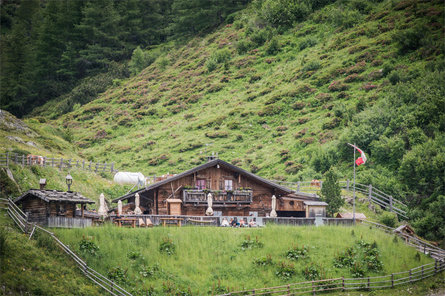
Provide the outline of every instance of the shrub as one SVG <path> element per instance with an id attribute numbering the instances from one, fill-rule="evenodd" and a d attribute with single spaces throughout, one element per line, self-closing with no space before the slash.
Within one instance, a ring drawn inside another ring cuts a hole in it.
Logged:
<path id="1" fill-rule="evenodd" d="M 250 236 L 247 236 L 240 246 L 243 251 L 250 249 L 257 248 L 263 248 L 264 244 L 263 243 L 259 241 L 258 237 L 255 237 L 255 240 L 252 240 Z"/>
<path id="2" fill-rule="evenodd" d="M 343 91 L 348 89 L 349 87 L 347 85 L 340 81 L 334 81 L 329 85 L 328 89 L 331 91 Z"/>
<path id="3" fill-rule="evenodd" d="M 316 39 L 313 37 L 308 37 L 304 39 L 299 43 L 299 49 L 302 50 L 306 49 L 307 48 L 315 46 L 317 43 L 317 39 Z"/>
<path id="4" fill-rule="evenodd" d="M 288 250 L 285 255 L 286 257 L 286 258 L 297 261 L 298 260 L 303 258 L 307 258 L 307 255 L 309 251 L 309 248 L 304 246 L 303 245 L 300 249 L 296 246 L 295 246 L 294 247 Z"/>
<path id="5" fill-rule="evenodd" d="M 323 268 L 314 263 L 312 263 L 308 265 L 302 270 L 302 273 L 306 280 L 314 281 L 322 278 Z"/>
<path id="6" fill-rule="evenodd" d="M 312 11 L 311 6 L 309 3 L 301 1 L 278 0 L 265 0 L 262 4 L 260 14 L 267 22 L 276 27 L 283 27 L 285 28 L 291 26 L 295 22 L 304 20 L 307 15 Z"/>
<path id="7" fill-rule="evenodd" d="M 132 260 L 134 260 L 138 259 L 142 257 L 141 253 L 136 251 L 130 251 L 127 255 L 128 258 Z"/>
<path id="8" fill-rule="evenodd" d="M 258 266 L 264 266 L 273 265 L 273 261 L 271 255 L 269 254 L 265 256 L 267 257 L 254 258 L 253 263 L 254 264 Z"/>
<path id="9" fill-rule="evenodd" d="M 169 255 L 169 256 L 175 254 L 176 250 L 176 246 L 175 245 L 171 239 L 167 237 L 165 237 L 161 243 L 159 249 L 160 252 Z"/>
<path id="10" fill-rule="evenodd" d="M 5 256 L 7 248 L 7 236 L 3 228 L 0 228 L 0 258 L 3 258 Z"/>
<path id="11" fill-rule="evenodd" d="M 140 275 L 145 278 L 154 276 L 159 270 L 160 272 L 160 268 L 158 264 L 156 264 L 152 266 L 142 266 L 142 267 L 139 272 Z"/>
<path id="12" fill-rule="evenodd" d="M 351 267 L 350 271 L 352 275 L 352 277 L 357 278 L 359 278 L 364 277 L 365 273 L 365 272 L 364 268 L 362 264 L 358 262 L 355 262 Z"/>
<path id="13" fill-rule="evenodd" d="M 389 74 L 388 78 L 391 84 L 393 85 L 397 84 L 400 80 L 400 76 L 398 71 L 393 71 Z"/>
<path id="14" fill-rule="evenodd" d="M 155 61 L 157 57 L 155 54 L 142 50 L 139 46 L 133 51 L 131 59 L 128 65 L 130 71 L 133 75 L 138 73 Z M 114 84 L 117 79 L 114 79 L 113 82 Z"/>
<path id="15" fill-rule="evenodd" d="M 127 280 L 127 270 L 124 271 L 121 267 L 112 267 L 114 268 L 110 268 L 107 273 L 107 277 L 111 280 L 121 284 L 125 284 Z"/>
<path id="16" fill-rule="evenodd" d="M 274 55 L 278 53 L 280 49 L 280 45 L 277 39 L 277 38 L 273 37 L 267 44 L 266 49 L 266 54 L 270 55 Z"/>
<path id="17" fill-rule="evenodd" d="M 94 256 L 98 255 L 99 249 L 95 242 L 92 241 L 85 238 L 83 238 L 79 243 L 79 248 L 80 252 Z"/>
<path id="18" fill-rule="evenodd" d="M 389 227 L 393 228 L 397 225 L 398 221 L 397 215 L 395 213 L 391 212 L 385 212 L 380 216 L 379 221 L 379 222 Z"/>
<path id="19" fill-rule="evenodd" d="M 287 263 L 283 261 L 278 264 L 277 269 L 275 273 L 276 276 L 283 279 L 287 280 L 293 277 L 296 273 L 296 271 L 294 265 L 291 263 Z"/>
<path id="20" fill-rule="evenodd" d="M 416 27 L 395 33 L 393 36 L 393 38 L 396 42 L 400 54 L 404 54 L 417 49 L 423 45 L 425 38 L 428 34 L 425 33 L 429 30 L 424 26 L 416 26 Z"/>
<path id="21" fill-rule="evenodd" d="M 263 30 L 258 30 L 254 32 L 250 35 L 250 38 L 254 45 L 254 47 L 257 47 L 262 45 L 268 40 L 269 34 L 268 30 L 266 29 L 261 29 Z"/>
<path id="22" fill-rule="evenodd" d="M 314 60 L 308 63 L 303 67 L 303 71 L 313 71 L 318 70 L 321 66 L 320 62 L 316 60 Z"/>

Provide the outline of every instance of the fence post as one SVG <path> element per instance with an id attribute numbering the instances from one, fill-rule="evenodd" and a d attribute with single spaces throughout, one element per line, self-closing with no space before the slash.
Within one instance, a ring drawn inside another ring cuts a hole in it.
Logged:
<path id="1" fill-rule="evenodd" d="M 76 168 L 79 168 L 79 160 L 77 160 L 76 163 Z"/>
<path id="2" fill-rule="evenodd" d="M 435 259 L 434 273 L 436 274 L 437 272 L 437 259 Z"/>
<path id="3" fill-rule="evenodd" d="M 16 165 L 18 162 L 18 155 L 19 154 L 15 153 L 15 157 L 14 162 Z"/>
<path id="4" fill-rule="evenodd" d="M 53 168 L 55 164 L 54 161 L 55 160 L 53 156 L 52 161 L 52 166 Z"/>
<path id="5" fill-rule="evenodd" d="M 389 199 L 390 201 L 390 210 L 392 213 L 393 209 L 393 198 L 391 195 Z"/>
<path id="6" fill-rule="evenodd" d="M 424 276 L 424 265 L 422 265 L 422 280 Z"/>
<path id="7" fill-rule="evenodd" d="M 312 281 L 312 291 L 314 296 L 316 295 L 315 290 L 314 281 Z"/>
<path id="8" fill-rule="evenodd" d="M 344 276 L 342 276 L 342 291 L 345 291 L 345 283 Z"/>
<path id="9" fill-rule="evenodd" d="M 426 245 L 423 245 L 423 253 L 426 254 Z"/>
<path id="10" fill-rule="evenodd" d="M 68 165 L 68 169 L 71 169 L 71 161 L 73 160 L 69 159 Z"/>
<path id="11" fill-rule="evenodd" d="M 410 268 L 409 273 L 409 282 L 412 283 L 412 271 Z"/>
<path id="12" fill-rule="evenodd" d="M 61 158 L 60 162 L 59 171 L 61 171 L 63 167 L 63 158 Z"/>
<path id="13" fill-rule="evenodd" d="M 370 277 L 368 275 L 368 289 L 370 289 Z"/>
<path id="14" fill-rule="evenodd" d="M 391 286 L 393 289 L 394 285 L 394 275 L 392 272 L 391 277 Z"/>
<path id="15" fill-rule="evenodd" d="M 288 295 L 292 295 L 290 293 L 291 291 L 290 290 L 290 286 L 289 283 L 287 286 L 288 290 Z"/>
<path id="16" fill-rule="evenodd" d="M 9 167 L 9 152 L 7 152 L 6 155 L 6 167 Z"/>
<path id="17" fill-rule="evenodd" d="M 105 161 L 104 166 L 102 171 L 105 172 L 107 164 Z"/>
<path id="18" fill-rule="evenodd" d="M 111 164 L 110 172 L 113 173 L 114 167 L 114 163 Z"/>
<path id="19" fill-rule="evenodd" d="M 349 187 L 350 181 L 351 180 L 347 179 L 346 184 L 346 190 L 349 191 Z"/>
<path id="20" fill-rule="evenodd" d="M 91 171 L 91 167 L 92 161 L 90 161 L 89 164 L 89 171 Z"/>
<path id="21" fill-rule="evenodd" d="M 95 173 L 97 173 L 99 165 L 99 163 L 96 163 L 95 168 Z"/>
<path id="22" fill-rule="evenodd" d="M 22 155 L 22 169 L 25 165 L 25 155 Z"/>
<path id="23" fill-rule="evenodd" d="M 297 183 L 297 192 L 301 192 L 300 191 L 301 182 L 299 180 Z"/>
<path id="24" fill-rule="evenodd" d="M 83 160 L 82 165 L 82 169 L 85 169 L 85 160 Z"/>
<path id="25" fill-rule="evenodd" d="M 255 289 L 252 290 L 252 295 L 255 295 Z"/>
<path id="26" fill-rule="evenodd" d="M 368 195 L 368 200 L 369 204 L 371 204 L 372 194 L 372 184 L 369 184 Z"/>

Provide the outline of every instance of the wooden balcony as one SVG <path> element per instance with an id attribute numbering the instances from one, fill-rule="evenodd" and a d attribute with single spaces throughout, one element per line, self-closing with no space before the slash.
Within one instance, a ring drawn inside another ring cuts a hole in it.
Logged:
<path id="1" fill-rule="evenodd" d="M 252 190 L 235 190 L 231 192 L 212 190 L 192 190 L 183 190 L 183 203 L 190 203 L 201 204 L 199 203 L 207 204 L 207 197 L 208 193 L 211 193 L 213 198 L 213 205 L 230 204 L 250 204 L 252 201 Z"/>

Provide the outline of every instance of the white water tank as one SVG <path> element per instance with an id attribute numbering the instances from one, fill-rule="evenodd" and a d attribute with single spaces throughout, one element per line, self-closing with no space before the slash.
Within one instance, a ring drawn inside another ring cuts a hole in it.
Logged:
<path id="1" fill-rule="evenodd" d="M 137 185 L 144 186 L 145 181 L 145 177 L 142 173 L 138 172 L 119 172 L 115 174 L 114 178 L 114 182 L 120 185 Z"/>

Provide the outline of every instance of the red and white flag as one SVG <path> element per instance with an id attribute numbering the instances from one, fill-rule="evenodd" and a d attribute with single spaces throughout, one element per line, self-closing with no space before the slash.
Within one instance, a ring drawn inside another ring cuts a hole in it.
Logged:
<path id="1" fill-rule="evenodd" d="M 352 144 L 348 143 L 348 145 L 352 146 L 354 148 L 359 152 L 361 156 L 358 158 L 357 158 L 355 162 L 357 166 L 360 166 L 361 164 L 365 164 L 367 160 L 365 153 L 360 149 L 356 146 Z"/>

